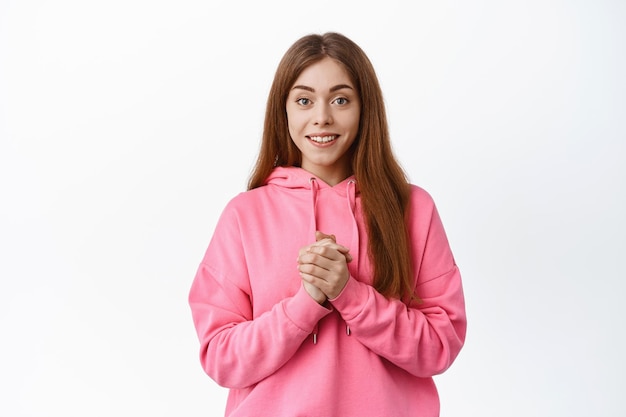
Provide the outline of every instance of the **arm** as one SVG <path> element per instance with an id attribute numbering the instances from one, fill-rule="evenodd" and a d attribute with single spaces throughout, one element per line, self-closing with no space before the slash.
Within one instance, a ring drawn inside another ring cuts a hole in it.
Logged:
<path id="1" fill-rule="evenodd" d="M 205 372 L 220 385 L 231 388 L 242 388 L 250 386 L 272 374 L 289 360 L 312 331 L 316 323 L 330 311 L 313 300 L 302 286 L 293 296 L 284 299 L 262 314 L 253 315 L 252 296 L 246 263 L 236 214 L 227 208 L 218 223 L 214 236 L 194 279 L 189 296 L 189 301 L 194 322 L 200 343 L 200 359 Z"/>
<path id="2" fill-rule="evenodd" d="M 379 293 L 371 286 L 350 277 L 342 291 L 336 298 L 330 300 L 352 330 L 352 335 L 374 352 L 410 373 L 420 377 L 429 377 L 443 372 L 450 366 L 462 348 L 465 339 L 466 329 L 465 305 L 460 274 L 452 255 L 444 229 L 437 211 L 429 196 L 422 191 L 419 201 L 412 200 L 412 211 L 420 210 L 420 215 L 413 214 L 409 227 L 416 278 L 416 292 L 422 301 L 407 304 L 397 299 L 388 299 Z"/>
<path id="3" fill-rule="evenodd" d="M 460 286 L 456 283 L 459 270 L 455 267 L 447 273 L 418 288 L 423 303 L 407 305 L 396 299 L 387 299 L 370 286 L 351 278 L 339 297 L 330 302 L 338 310 L 351 329 L 351 334 L 372 351 L 412 374 L 421 377 L 429 377 L 443 372 L 450 366 L 458 354 L 463 344 L 465 335 L 465 317 L 462 305 L 462 294 Z"/>
<path id="4" fill-rule="evenodd" d="M 416 292 L 422 301 L 406 304 L 400 300 L 386 298 L 369 285 L 361 282 L 350 276 L 346 266 L 346 260 L 339 251 L 339 246 L 333 241 L 324 241 L 307 248 L 299 254 L 300 270 L 303 280 L 321 289 L 351 328 L 353 336 L 372 351 L 416 376 L 428 377 L 442 372 L 450 366 L 458 354 L 464 342 L 466 325 L 464 301 L 460 275 L 451 252 L 441 221 L 432 200 L 423 190 L 416 190 L 412 196 L 412 210 L 419 209 L 419 214 L 413 210 L 409 226 L 416 279 Z"/>

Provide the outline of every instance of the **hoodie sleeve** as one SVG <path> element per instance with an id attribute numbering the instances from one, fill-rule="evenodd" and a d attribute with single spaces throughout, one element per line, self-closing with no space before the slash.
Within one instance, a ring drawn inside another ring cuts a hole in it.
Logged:
<path id="1" fill-rule="evenodd" d="M 244 388 L 253 385 L 274 373 L 291 358 L 305 339 L 310 335 L 318 321 L 331 311 L 315 302 L 302 287 L 292 296 L 284 299 L 268 311 L 258 315 L 253 314 L 252 297 L 239 224 L 235 210 L 228 206 L 220 218 L 208 248 L 194 278 L 189 295 L 189 301 L 194 323 L 200 343 L 200 361 L 206 373 L 220 385 L 230 388 Z"/>
<path id="2" fill-rule="evenodd" d="M 411 203 L 411 218 L 409 226 L 416 279 L 416 290 L 421 302 L 412 302 L 408 305 L 400 300 L 387 298 L 377 292 L 374 288 L 351 277 L 340 295 L 331 301 L 351 330 L 352 335 L 372 351 L 417 377 L 430 377 L 443 372 L 451 365 L 463 346 L 466 333 L 465 305 L 460 273 L 452 254 L 441 220 L 432 200 L 426 192 L 415 188 Z"/>

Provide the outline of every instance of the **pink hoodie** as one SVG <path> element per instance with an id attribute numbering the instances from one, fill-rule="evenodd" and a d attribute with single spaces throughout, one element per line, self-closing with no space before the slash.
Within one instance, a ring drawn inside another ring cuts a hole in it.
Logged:
<path id="1" fill-rule="evenodd" d="M 275 168 L 265 186 L 237 195 L 225 208 L 191 287 L 189 300 L 200 343 L 200 360 L 207 374 L 219 384 L 230 389 L 225 416 L 296 417 L 300 416 L 341 417 L 368 417 L 439 416 L 439 400 L 432 376 L 443 372 L 452 364 L 464 343 L 466 327 L 465 307 L 461 279 L 435 206 L 429 194 L 417 186 L 412 186 L 409 223 L 417 293 L 422 300 L 408 305 L 397 299 L 387 299 L 372 287 L 371 265 L 367 252 L 367 236 L 357 184 L 352 176 L 333 188 L 301 168 Z M 296 265 L 298 249 L 315 241 L 315 230 L 335 235 L 338 243 L 349 248 L 354 260 L 348 264 L 351 277 L 340 295 L 332 300 L 329 308 L 320 305 L 311 298 L 303 287 Z"/>

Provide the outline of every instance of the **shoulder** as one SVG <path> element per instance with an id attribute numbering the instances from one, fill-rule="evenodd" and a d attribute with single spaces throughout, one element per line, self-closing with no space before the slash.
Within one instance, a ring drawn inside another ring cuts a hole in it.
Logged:
<path id="1" fill-rule="evenodd" d="M 257 188 L 250 190 L 243 191 L 237 194 L 229 200 L 225 207 L 225 211 L 233 211 L 248 210 L 249 208 L 259 204 L 265 200 L 269 199 L 268 186 L 262 186 Z"/>
<path id="2" fill-rule="evenodd" d="M 214 236 L 221 236 L 222 240 L 239 241 L 243 230 L 247 228 L 257 220 L 263 218 L 266 213 L 266 206 L 263 202 L 267 193 L 262 189 L 266 187 L 260 187 L 256 189 L 247 191 L 242 191 L 232 197 L 227 201 L 220 214 L 214 230 Z"/>
<path id="3" fill-rule="evenodd" d="M 435 205 L 434 201 L 430 193 L 423 188 L 419 186 L 414 184 L 410 184 L 410 202 L 411 208 L 419 207 L 424 208 L 428 208 L 432 209 Z"/>
<path id="4" fill-rule="evenodd" d="M 251 190 L 243 191 L 235 195 L 226 203 L 221 214 L 220 219 L 224 222 L 242 226 L 248 223 L 262 220 L 267 221 L 269 217 L 275 216 L 277 212 L 277 201 L 279 200 L 270 186 L 263 186 Z"/>
<path id="5" fill-rule="evenodd" d="M 411 188 L 409 204 L 407 211 L 407 217 L 408 223 L 413 230 L 428 230 L 432 224 L 433 220 L 438 219 L 438 211 L 434 200 L 430 192 L 419 186 L 411 184 Z"/>

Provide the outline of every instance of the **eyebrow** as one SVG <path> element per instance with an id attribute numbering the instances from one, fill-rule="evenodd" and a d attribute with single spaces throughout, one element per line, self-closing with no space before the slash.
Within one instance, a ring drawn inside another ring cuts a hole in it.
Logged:
<path id="1" fill-rule="evenodd" d="M 343 89 L 353 89 L 350 85 L 344 84 L 339 84 L 330 88 L 329 91 L 330 93 Z M 292 88 L 292 90 L 298 89 L 307 90 L 305 91 L 316 92 L 314 91 L 316 90 L 311 87 L 303 85 L 297 85 Z"/>

